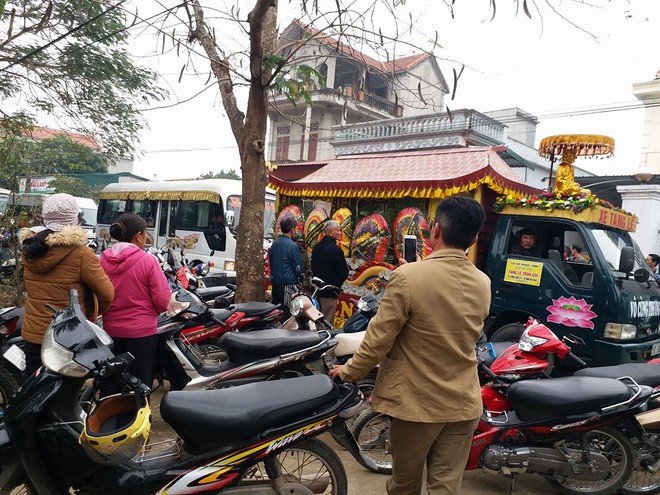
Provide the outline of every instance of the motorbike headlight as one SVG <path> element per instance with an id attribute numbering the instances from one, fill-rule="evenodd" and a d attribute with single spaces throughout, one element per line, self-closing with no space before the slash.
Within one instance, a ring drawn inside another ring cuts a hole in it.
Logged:
<path id="1" fill-rule="evenodd" d="M 301 312 L 303 308 L 303 304 L 301 299 L 299 298 L 294 298 L 290 303 L 290 312 L 292 316 L 297 317 Z"/>
<path id="2" fill-rule="evenodd" d="M 190 306 L 190 302 L 184 302 L 178 301 L 176 297 L 176 293 L 172 293 L 166 314 L 168 317 L 172 317 L 176 316 L 187 309 Z"/>
<path id="3" fill-rule="evenodd" d="M 604 337 L 606 338 L 622 340 L 627 339 L 632 339 L 636 337 L 637 331 L 637 326 L 630 324 L 625 324 L 609 322 L 605 325 L 604 332 Z"/>
<path id="4" fill-rule="evenodd" d="M 518 348 L 523 351 L 528 352 L 532 351 L 536 347 L 548 341 L 548 339 L 539 337 L 529 336 L 525 331 L 520 339 L 518 344 Z"/>
<path id="5" fill-rule="evenodd" d="M 70 350 L 60 345 L 55 341 L 52 326 L 49 326 L 45 333 L 42 344 L 41 353 L 41 358 L 45 367 L 57 374 L 69 377 L 84 377 L 91 371 L 74 361 L 74 353 Z"/>

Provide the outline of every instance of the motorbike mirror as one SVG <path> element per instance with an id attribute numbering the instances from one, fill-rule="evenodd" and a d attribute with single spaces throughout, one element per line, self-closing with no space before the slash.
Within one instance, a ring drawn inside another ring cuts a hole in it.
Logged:
<path id="1" fill-rule="evenodd" d="M 573 334 L 569 334 L 562 339 L 564 341 L 570 343 L 574 345 L 585 345 L 585 343 L 583 339 Z"/>
<path id="2" fill-rule="evenodd" d="M 312 285 L 320 287 L 325 285 L 325 282 L 321 279 L 317 277 L 313 277 L 311 283 L 312 281 Z"/>
<path id="3" fill-rule="evenodd" d="M 173 253 L 171 249 L 168 250 L 167 261 L 170 266 L 174 266 L 175 265 L 175 261 Z"/>
<path id="4" fill-rule="evenodd" d="M 214 307 L 220 309 L 227 308 L 230 306 L 230 302 L 226 297 L 222 296 L 217 296 L 214 300 Z"/>
<path id="5" fill-rule="evenodd" d="M 624 246 L 621 250 L 619 262 L 619 266 L 618 271 L 623 273 L 628 274 L 633 271 L 634 265 L 634 248 L 631 246 Z"/>
<path id="6" fill-rule="evenodd" d="M 645 269 L 641 268 L 638 268 L 634 273 L 634 279 L 638 282 L 642 283 L 644 282 L 648 282 L 649 277 L 648 273 Z"/>

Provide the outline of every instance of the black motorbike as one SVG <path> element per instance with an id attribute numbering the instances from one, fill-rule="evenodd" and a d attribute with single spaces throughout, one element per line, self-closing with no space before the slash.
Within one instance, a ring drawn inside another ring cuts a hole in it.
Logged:
<path id="1" fill-rule="evenodd" d="M 161 415 L 180 437 L 165 449 L 150 449 L 149 444 L 133 458 L 116 465 L 102 464 L 81 447 L 80 440 L 87 412 L 82 408 L 78 399 L 80 391 L 90 376 L 99 380 L 120 378 L 124 385 L 138 394 L 149 395 L 150 389 L 126 373 L 133 357 L 129 355 L 114 356 L 111 351 L 111 338 L 99 327 L 87 321 L 78 303 L 76 291 L 72 291 L 70 306 L 57 312 L 44 338 L 42 350 L 43 367 L 26 381 L 0 421 L 0 489 L 4 494 L 23 484 L 31 494 L 139 494 L 154 493 L 246 495 L 307 495 L 316 493 L 347 494 L 346 473 L 337 455 L 326 444 L 313 438 L 328 430 L 337 441 L 356 457 L 362 456 L 359 448 L 345 426 L 345 418 L 352 415 L 360 400 L 355 386 L 336 384 L 323 374 L 280 381 L 255 383 L 221 390 L 197 392 L 167 392 L 161 402 Z"/>

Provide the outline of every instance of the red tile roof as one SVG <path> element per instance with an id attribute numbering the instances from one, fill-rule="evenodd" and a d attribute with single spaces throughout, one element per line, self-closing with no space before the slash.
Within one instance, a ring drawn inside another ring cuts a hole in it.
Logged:
<path id="1" fill-rule="evenodd" d="M 538 191 L 526 184 L 506 163 L 498 154 L 504 147 L 474 147 L 428 150 L 418 150 L 342 156 L 328 161 L 326 165 L 308 173 L 305 163 L 287 164 L 287 168 L 298 166 L 301 173 L 297 174 L 290 168 L 283 174 L 279 168 L 270 173 L 270 185 L 284 194 L 305 190 L 310 191 L 333 191 L 333 195 L 339 191 L 343 191 L 345 195 L 354 195 L 348 191 L 397 191 L 414 189 L 435 190 L 466 186 L 470 190 L 483 183 L 494 185 L 498 188 L 528 193 Z"/>
<path id="2" fill-rule="evenodd" d="M 382 72 L 387 73 L 401 72 L 411 69 L 428 58 L 433 54 L 428 52 L 415 54 L 394 59 L 386 62 L 382 62 L 367 55 L 338 40 L 334 37 L 323 33 L 312 26 L 304 23 L 299 20 L 294 20 L 291 24 L 295 24 L 312 35 L 315 40 L 331 46 L 339 51 L 365 63 Z"/>
<path id="3" fill-rule="evenodd" d="M 44 127 L 34 127 L 28 137 L 35 139 L 49 139 L 57 136 L 64 135 L 68 136 L 73 141 L 98 151 L 100 147 L 93 137 L 72 132 Z"/>

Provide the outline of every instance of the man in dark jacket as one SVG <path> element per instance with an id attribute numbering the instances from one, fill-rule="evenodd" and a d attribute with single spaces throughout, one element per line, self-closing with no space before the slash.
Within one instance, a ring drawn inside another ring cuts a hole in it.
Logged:
<path id="1" fill-rule="evenodd" d="M 329 220 L 324 227 L 324 238 L 314 246 L 312 253 L 312 258 L 311 262 L 313 275 L 321 279 L 328 285 L 333 285 L 340 288 L 348 276 L 348 267 L 342 249 L 337 245 L 337 241 L 341 238 L 342 232 L 339 223 L 333 220 Z M 326 319 L 332 323 L 335 315 L 339 291 L 331 289 L 327 289 L 324 291 L 319 291 L 318 296 L 318 300 L 322 311 Z"/>
<path id="2" fill-rule="evenodd" d="M 275 304 L 281 304 L 285 302 L 284 297 L 286 287 L 298 285 L 299 281 L 299 273 L 303 272 L 304 268 L 299 248 L 293 239 L 296 231 L 297 221 L 291 217 L 286 217 L 280 221 L 280 229 L 282 233 L 271 246 L 269 256 L 270 268 L 272 287 L 272 302 Z M 285 316 L 288 316 L 288 308 L 285 308 Z"/>

